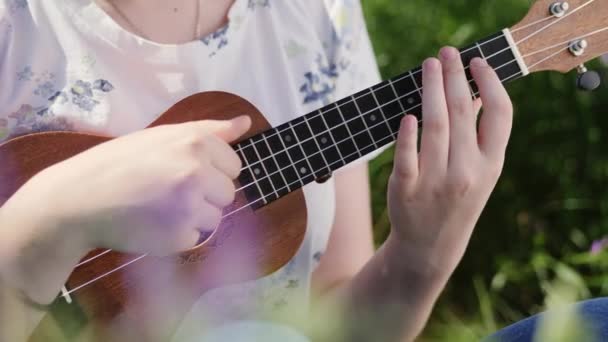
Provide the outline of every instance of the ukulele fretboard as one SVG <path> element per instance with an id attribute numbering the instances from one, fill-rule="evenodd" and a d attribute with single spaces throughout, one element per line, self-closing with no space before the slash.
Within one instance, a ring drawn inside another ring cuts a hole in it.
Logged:
<path id="1" fill-rule="evenodd" d="M 401 120 L 406 113 L 414 115 L 422 122 L 422 69 L 419 67 L 303 116 L 257 135 L 234 146 L 243 163 L 243 171 L 239 178 L 248 200 L 253 208 L 258 208 L 270 203 L 307 184 L 327 176 L 344 166 L 396 140 Z M 460 50 L 473 98 L 478 96 L 478 89 L 468 68 L 470 61 L 476 57 L 484 58 L 496 71 L 502 81 L 507 82 L 521 77 L 523 73 L 508 40 L 503 31 Z"/>

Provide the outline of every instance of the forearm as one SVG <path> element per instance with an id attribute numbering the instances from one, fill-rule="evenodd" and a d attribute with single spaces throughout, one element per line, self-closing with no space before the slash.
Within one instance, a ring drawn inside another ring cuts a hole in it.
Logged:
<path id="1" fill-rule="evenodd" d="M 436 301 L 447 281 L 450 272 L 439 272 L 434 266 L 429 264 L 430 260 L 419 255 L 419 251 L 407 248 L 397 239 L 390 237 L 359 273 L 349 280 L 329 291 L 326 296 L 336 300 L 345 314 L 346 341 L 359 341 L 379 340 L 384 341 L 411 341 L 422 331 Z"/>
<path id="2" fill-rule="evenodd" d="M 24 201 L 20 198 L 23 194 L 17 193 L 0 208 L 0 341 L 25 341 L 39 323 L 46 312 L 35 306 L 42 306 L 51 302 L 58 294 L 74 266 L 83 255 L 84 251 L 78 242 L 77 234 L 69 234 L 72 230 L 58 220 L 50 213 L 54 210 L 48 205 L 44 209 L 37 205 L 36 200 Z M 27 207 L 21 203 L 28 203 Z"/>

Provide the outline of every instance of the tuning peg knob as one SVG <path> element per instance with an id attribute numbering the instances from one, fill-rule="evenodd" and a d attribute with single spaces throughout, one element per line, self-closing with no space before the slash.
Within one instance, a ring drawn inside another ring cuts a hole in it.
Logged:
<path id="1" fill-rule="evenodd" d="M 580 89 L 586 91 L 592 91 L 597 89 L 601 84 L 601 78 L 599 73 L 595 71 L 591 71 L 587 69 L 584 65 L 580 65 L 578 69 L 577 86 Z"/>

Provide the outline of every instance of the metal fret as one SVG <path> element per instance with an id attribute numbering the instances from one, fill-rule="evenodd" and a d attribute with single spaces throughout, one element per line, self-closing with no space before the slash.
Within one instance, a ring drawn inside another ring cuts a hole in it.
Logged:
<path id="1" fill-rule="evenodd" d="M 353 94 L 351 97 L 354 103 L 360 117 L 361 117 L 364 124 L 367 132 L 372 142 L 375 149 L 379 148 L 378 147 L 377 143 L 374 138 L 371 132 L 369 127 L 366 122 L 364 117 L 362 116 L 364 115 L 360 108 L 360 107 Z M 370 90 L 370 92 L 373 97 L 373 91 Z M 375 100 L 375 95 L 374 98 Z"/>
<path id="2" fill-rule="evenodd" d="M 347 163 L 343 156 L 341 151 L 339 147 L 332 134 L 331 135 L 331 130 L 328 125 L 326 120 L 325 117 L 324 113 L 323 113 L 320 115 L 324 123 L 330 138 L 332 141 L 338 153 L 343 164 L 344 165 L 348 164 Z"/>
<path id="3" fill-rule="evenodd" d="M 395 95 L 396 98 L 400 97 L 395 89 L 393 82 L 390 78 L 388 81 L 387 81 L 390 86 L 392 90 Z M 401 107 L 403 115 L 404 114 L 406 114 L 406 110 L 402 104 L 401 101 L 396 101 L 398 102 L 400 107 Z"/>
<path id="4" fill-rule="evenodd" d="M 264 194 L 255 176 L 253 171 L 250 167 L 249 161 L 247 159 L 241 145 L 240 144 L 241 148 L 240 147 L 237 151 L 236 149 L 237 155 L 240 154 L 241 160 L 245 162 L 243 163 L 247 166 L 243 169 L 249 171 L 248 174 L 251 178 L 257 189 L 259 193 L 260 198 L 263 200 L 265 206 L 268 203 L 265 198 Z"/>
<path id="5" fill-rule="evenodd" d="M 259 161 L 260 161 L 259 164 L 261 164 L 262 168 L 263 169 L 265 174 L 268 178 L 268 182 L 269 182 L 276 196 L 276 199 L 280 197 L 278 192 L 270 177 L 270 174 L 266 168 L 266 167 L 263 161 L 264 160 L 260 154 L 256 146 L 256 142 L 252 140 L 251 141 L 251 145 L 257 156 Z M 267 197 L 266 193 L 264 197 Z"/>
<path id="6" fill-rule="evenodd" d="M 292 192 L 289 186 L 289 183 L 285 177 L 283 173 L 280 165 L 275 155 L 272 151 L 272 149 L 266 138 L 266 137 L 265 133 L 261 133 L 262 139 L 263 139 L 270 151 L 271 157 L 277 166 L 278 172 L 282 178 L 284 182 L 284 183 L 287 187 L 288 192 Z M 269 177 L 271 176 L 273 175 L 269 175 Z M 278 189 L 281 190 L 283 189 Z"/>
<path id="7" fill-rule="evenodd" d="M 420 85 L 418 85 L 418 83 L 415 78 L 411 70 L 409 73 L 409 74 L 417 91 L 421 98 L 423 97 L 422 88 L 422 86 Z"/>
<path id="8" fill-rule="evenodd" d="M 318 149 L 318 151 L 322 151 L 321 147 L 318 142 L 316 137 L 317 135 L 317 132 L 314 131 L 311 126 L 306 116 L 304 116 L 304 120 L 310 131 L 312 132 L 313 136 L 312 141 L 313 139 Z M 324 162 L 326 167 L 330 170 L 329 164 L 324 154 L 322 153 L 321 152 L 321 156 Z M 320 132 L 318 134 L 322 134 L 326 132 Z"/>
<path id="9" fill-rule="evenodd" d="M 348 125 L 344 115 L 341 110 L 339 105 L 337 104 L 335 105 L 342 119 L 352 141 L 355 147 L 357 154 L 358 152 L 359 157 L 361 157 L 363 156 L 357 145 L 356 141 L 354 140 L 354 136 L 351 131 Z"/>
<path id="10" fill-rule="evenodd" d="M 387 117 L 375 94 L 373 90 L 371 92 L 378 107 L 383 117 L 382 120 L 386 125 L 390 134 L 391 134 L 394 139 L 397 139 L 397 134 L 394 132 L 392 130 L 386 119 Z"/>
<path id="11" fill-rule="evenodd" d="M 308 170 L 307 170 L 303 167 L 298 168 L 295 164 L 302 162 L 300 161 L 296 161 L 293 166 L 296 166 L 296 171 L 298 171 L 300 175 L 308 176 L 309 175 L 313 175 L 314 178 L 314 176 L 313 169 L 308 159 L 308 157 L 302 146 L 302 144 L 299 140 L 298 136 L 293 128 L 292 122 L 289 122 L 288 124 L 290 128 L 293 133 L 296 140 L 295 146 L 296 144 L 304 156 L 304 160 L 308 166 Z M 290 147 L 293 148 L 295 147 Z M 289 155 L 289 150 L 288 153 Z"/>
<path id="12" fill-rule="evenodd" d="M 473 100 L 478 98 L 478 88 L 474 80 L 472 85 L 469 81 L 469 89 L 472 95 Z M 480 57 L 487 61 L 487 59 L 479 43 L 477 41 L 475 44 L 480 54 Z M 472 76 L 469 77 L 471 78 L 467 80 L 473 80 Z M 470 74 L 470 73 L 471 72 L 467 73 Z"/>
<path id="13" fill-rule="evenodd" d="M 291 166 L 295 168 L 295 164 L 289 152 L 288 151 L 287 147 L 284 142 L 281 136 L 279 139 L 281 142 L 286 153 L 290 161 Z M 298 179 L 300 183 L 300 186 L 304 186 L 305 185 L 302 179 L 299 175 L 299 174 L 296 169 L 296 176 Z M 292 183 L 289 184 L 293 184 L 293 181 Z"/>
<path id="14" fill-rule="evenodd" d="M 256 137 L 252 138 L 252 146 L 242 144 L 237 151 L 246 164 L 243 173 L 251 182 L 242 184 L 250 186 L 251 198 L 260 198 L 260 202 L 269 203 L 268 193 L 272 197 L 280 197 L 285 195 L 284 187 L 289 192 L 312 181 L 322 173 L 333 171 L 350 162 L 396 139 L 401 120 L 404 114 L 414 114 L 421 120 L 423 91 L 420 87 L 422 72 L 419 67 L 398 77 L 370 88 L 304 116 L 282 125 L 269 132 L 259 135 L 260 144 L 256 144 Z M 503 82 L 521 76 L 522 72 L 504 36 L 497 35 L 486 43 L 480 42 L 461 52 L 462 58 L 466 65 L 467 79 L 473 81 L 468 65 L 471 59 L 477 57 L 485 58 L 496 71 Z M 472 95 L 477 95 L 475 82 L 470 82 Z M 260 159 L 261 166 L 251 162 L 255 159 Z"/>

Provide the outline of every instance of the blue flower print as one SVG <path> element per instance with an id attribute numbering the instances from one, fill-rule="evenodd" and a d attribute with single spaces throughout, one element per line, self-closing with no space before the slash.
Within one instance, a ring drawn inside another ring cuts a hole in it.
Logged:
<path id="1" fill-rule="evenodd" d="M 299 91 L 305 94 L 304 103 L 306 104 L 312 102 L 321 100 L 321 101 L 325 102 L 329 95 L 335 90 L 335 86 L 323 81 L 319 75 L 312 72 L 308 72 L 304 74 L 306 81 L 301 87 Z"/>
<path id="2" fill-rule="evenodd" d="M 99 102 L 90 97 L 86 96 L 73 96 L 72 99 L 72 103 L 76 105 L 82 109 L 83 110 L 89 112 L 93 111 L 95 107 L 99 104 Z"/>
<path id="3" fill-rule="evenodd" d="M 85 82 L 79 79 L 71 89 L 72 94 L 76 96 L 81 96 L 92 97 L 93 94 L 91 84 L 90 82 Z"/>
<path id="4" fill-rule="evenodd" d="M 317 71 L 309 71 L 304 74 L 305 82 L 300 88 L 300 92 L 304 93 L 304 104 L 317 101 L 320 101 L 324 104 L 330 103 L 330 98 L 329 97 L 335 90 L 335 81 L 343 70 L 338 64 L 327 61 L 326 62 L 322 54 L 318 54 L 315 61 L 316 63 Z"/>
<path id="5" fill-rule="evenodd" d="M 60 104 L 66 104 L 64 103 L 68 102 L 68 97 L 65 92 L 61 91 L 57 91 L 54 95 L 48 98 L 48 101 L 55 103 L 56 102 Z"/>
<path id="6" fill-rule="evenodd" d="M 52 82 L 48 81 L 38 85 L 38 87 L 34 92 L 34 94 L 42 97 L 47 98 L 55 93 L 54 85 Z"/>
<path id="7" fill-rule="evenodd" d="M 22 71 L 18 72 L 17 73 L 17 77 L 19 81 L 30 81 L 34 75 L 34 74 L 32 71 L 30 66 L 26 66 Z"/>
<path id="8" fill-rule="evenodd" d="M 331 78 L 337 78 L 339 75 L 338 68 L 336 64 L 334 63 L 328 63 L 328 65 L 323 65 L 323 60 L 321 55 L 317 55 L 317 64 L 319 67 L 319 71 L 324 75 Z"/>
<path id="9" fill-rule="evenodd" d="M 53 110 L 54 105 L 64 105 L 70 102 L 79 107 L 82 111 L 91 112 L 100 104 L 100 100 L 108 93 L 114 90 L 113 84 L 103 78 L 90 82 L 82 80 L 78 80 L 63 90 L 57 90 L 56 77 L 53 73 L 47 71 L 43 72 L 34 72 L 31 67 L 27 66 L 16 74 L 20 80 L 35 83 L 33 93 L 42 98 L 45 102 L 38 106 L 23 103 L 18 110 L 8 115 L 7 119 L 0 120 L 0 142 L 10 137 L 14 137 L 34 132 L 39 132 L 52 130 L 61 131 L 73 131 L 74 127 L 66 117 L 57 116 Z"/>
<path id="10" fill-rule="evenodd" d="M 227 32 L 230 24 L 228 24 L 216 31 L 207 36 L 202 38 L 201 41 L 207 46 L 212 48 L 212 52 L 210 53 L 210 57 L 215 56 L 219 50 L 220 50 L 228 44 Z"/>
<path id="11" fill-rule="evenodd" d="M 93 92 L 92 87 L 90 82 L 86 82 L 79 79 L 71 89 L 72 97 L 72 103 L 76 105 L 85 111 L 90 112 L 94 110 L 94 109 L 99 103 L 97 100 L 93 99 Z"/>
<path id="12" fill-rule="evenodd" d="M 109 81 L 101 79 L 97 79 L 93 84 L 93 89 L 99 90 L 105 92 L 109 92 L 113 90 L 115 88 L 114 87 Z"/>

